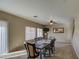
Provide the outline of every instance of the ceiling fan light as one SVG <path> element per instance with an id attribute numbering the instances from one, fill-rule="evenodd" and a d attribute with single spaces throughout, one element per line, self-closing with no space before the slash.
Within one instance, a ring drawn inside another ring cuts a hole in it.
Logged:
<path id="1" fill-rule="evenodd" d="M 50 23 L 51 26 L 53 23 Z"/>
<path id="2" fill-rule="evenodd" d="M 53 23 L 52 19 L 50 22 L 50 25 L 54 24 Z"/>
<path id="3" fill-rule="evenodd" d="M 50 23 L 50 25 L 53 25 L 53 23 Z"/>

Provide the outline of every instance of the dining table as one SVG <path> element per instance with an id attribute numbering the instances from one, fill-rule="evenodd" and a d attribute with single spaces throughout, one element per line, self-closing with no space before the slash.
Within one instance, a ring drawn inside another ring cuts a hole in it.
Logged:
<path id="1" fill-rule="evenodd" d="M 45 58 L 45 50 L 43 50 L 47 47 L 50 47 L 49 45 L 50 45 L 51 40 L 45 39 L 41 39 L 43 40 L 34 41 L 36 40 L 31 40 L 27 41 L 30 43 L 34 43 L 36 47 L 36 49 L 38 49 L 40 53 L 39 52 L 40 56 L 40 59 L 42 59 L 42 55 L 44 55 Z M 49 56 L 51 56 L 51 53 L 50 48 L 49 49 Z"/>
<path id="2" fill-rule="evenodd" d="M 50 47 L 50 41 L 52 40 L 39 40 L 41 41 L 37 41 L 36 44 L 36 48 L 39 49 L 40 53 L 40 59 L 42 59 L 42 54 L 43 54 L 45 58 L 45 53 L 46 53 L 44 49 L 47 48 L 45 47 Z M 51 54 L 50 48 L 49 49 L 49 56 L 51 55 L 50 52 Z"/>

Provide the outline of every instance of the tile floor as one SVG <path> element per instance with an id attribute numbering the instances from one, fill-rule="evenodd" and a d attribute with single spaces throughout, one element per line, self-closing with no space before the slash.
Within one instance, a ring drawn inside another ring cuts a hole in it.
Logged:
<path id="1" fill-rule="evenodd" d="M 50 57 L 46 57 L 42 59 L 78 59 L 71 45 L 64 44 L 64 45 L 60 47 L 56 47 L 56 51 L 55 54 L 54 54 Z M 7 59 L 27 59 L 27 56 L 25 55 L 22 56 L 10 58 Z M 40 58 L 35 58 L 38 59 Z"/>

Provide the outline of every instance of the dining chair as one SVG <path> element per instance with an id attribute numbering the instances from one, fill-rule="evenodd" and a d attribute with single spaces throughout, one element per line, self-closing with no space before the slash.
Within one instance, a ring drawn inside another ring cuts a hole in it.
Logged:
<path id="1" fill-rule="evenodd" d="M 50 50 L 52 53 L 53 54 L 55 50 L 55 44 L 56 38 L 52 39 L 51 40 L 49 46 L 48 45 L 45 49 L 46 52 L 49 51 L 49 56 L 50 54 Z M 46 55 L 48 55 L 47 53 Z"/>
<path id="2" fill-rule="evenodd" d="M 56 38 L 55 38 L 51 40 L 50 45 L 50 47 L 52 54 L 55 50 L 55 44 Z"/>
<path id="3" fill-rule="evenodd" d="M 39 53 L 36 49 L 35 44 L 27 43 L 27 49 L 28 59 L 31 58 L 37 58 L 39 55 Z"/>
<path id="4" fill-rule="evenodd" d="M 25 49 L 27 49 L 27 46 L 25 41 L 24 44 Z"/>

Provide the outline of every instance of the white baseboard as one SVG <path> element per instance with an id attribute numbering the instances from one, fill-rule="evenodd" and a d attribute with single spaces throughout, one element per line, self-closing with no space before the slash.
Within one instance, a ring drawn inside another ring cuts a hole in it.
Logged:
<path id="1" fill-rule="evenodd" d="M 79 59 L 79 55 L 75 48 L 73 47 L 75 46 L 72 46 L 74 50 L 76 55 L 78 58 Z"/>
<path id="2" fill-rule="evenodd" d="M 78 58 L 79 59 L 79 55 L 77 51 L 74 49 Z"/>

